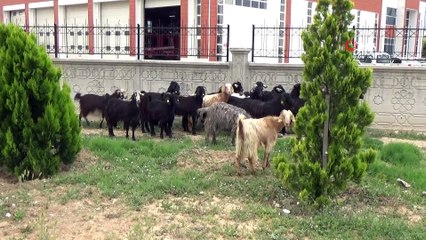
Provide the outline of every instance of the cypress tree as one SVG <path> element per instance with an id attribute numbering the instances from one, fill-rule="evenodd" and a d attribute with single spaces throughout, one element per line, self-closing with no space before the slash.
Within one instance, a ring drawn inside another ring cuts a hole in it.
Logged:
<path id="1" fill-rule="evenodd" d="M 289 188 L 295 191 L 300 199 L 320 206 L 328 202 L 333 194 L 345 189 L 350 180 L 359 181 L 364 174 L 368 163 L 374 160 L 376 153 L 372 150 L 362 150 L 361 145 L 365 127 L 372 123 L 374 116 L 367 103 L 360 100 L 360 95 L 366 91 L 372 82 L 372 70 L 359 67 L 346 43 L 350 43 L 354 36 L 354 32 L 349 30 L 349 25 L 354 17 L 350 12 L 353 6 L 352 0 L 319 0 L 313 24 L 302 35 L 303 44 L 305 52 L 301 58 L 304 62 L 303 81 L 301 85 L 301 97 L 306 100 L 306 104 L 298 113 L 294 130 L 296 137 L 292 141 L 292 149 L 289 159 L 281 155 L 274 159 L 278 174 Z"/>
<path id="2" fill-rule="evenodd" d="M 28 35 L 19 27 L 11 24 L 7 25 L 1 24 L 0 29 L 0 155 L 0 166 L 6 166 L 13 174 L 23 179 L 30 179 L 50 176 L 59 170 L 61 162 L 68 164 L 73 162 L 81 147 L 80 129 L 77 116 L 71 96 L 71 91 L 68 85 L 60 83 L 61 71 L 54 66 L 45 49 L 37 45 L 34 35 Z"/>

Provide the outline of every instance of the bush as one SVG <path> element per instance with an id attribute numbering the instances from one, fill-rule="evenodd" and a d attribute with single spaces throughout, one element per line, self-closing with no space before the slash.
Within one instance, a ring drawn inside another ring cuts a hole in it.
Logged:
<path id="1" fill-rule="evenodd" d="M 368 164 L 374 161 L 376 154 L 375 150 L 363 148 L 362 138 L 365 132 L 365 128 L 373 121 L 374 115 L 365 101 L 360 101 L 360 97 L 372 84 L 372 70 L 368 68 L 360 68 L 354 59 L 352 53 L 344 47 L 354 38 L 354 32 L 347 30 L 354 17 L 351 13 L 353 2 L 349 0 L 319 0 L 317 6 L 313 24 L 302 35 L 303 45 L 305 52 L 302 56 L 304 64 L 303 78 L 300 95 L 306 102 L 298 113 L 294 129 L 296 137 L 292 144 L 292 148 L 290 158 L 283 155 L 277 156 L 274 160 L 274 164 L 280 177 L 287 186 L 296 193 L 301 200 L 320 206 L 329 202 L 330 197 L 346 189 L 350 181 L 359 182 L 364 175 Z"/>
<path id="2" fill-rule="evenodd" d="M 58 171 L 61 163 L 72 163 L 81 147 L 80 129 L 78 120 L 71 97 L 71 90 L 65 83 L 61 89 L 60 81 L 61 73 L 59 69 L 55 67 L 43 48 L 38 46 L 34 35 L 28 36 L 19 26 L 0 24 L 0 31 L 0 150 L 0 166 L 5 166 L 15 175 L 24 179 L 30 179 L 50 176 Z"/>
<path id="3" fill-rule="evenodd" d="M 380 156 L 383 161 L 397 165 L 418 165 L 423 158 L 422 153 L 419 148 L 411 144 L 407 143 L 395 142 L 396 143 L 391 143 L 384 145 L 380 153 Z"/>

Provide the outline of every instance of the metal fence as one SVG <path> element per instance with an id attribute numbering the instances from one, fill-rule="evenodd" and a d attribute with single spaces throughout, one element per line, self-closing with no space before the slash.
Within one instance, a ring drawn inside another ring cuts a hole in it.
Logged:
<path id="1" fill-rule="evenodd" d="M 73 55 L 91 55 L 103 57 L 108 55 L 125 56 L 135 57 L 138 60 L 142 58 L 147 59 L 179 60 L 181 57 L 192 56 L 203 58 L 215 59 L 219 61 L 229 61 L 229 24 L 226 28 L 220 27 L 141 27 L 139 24 L 134 27 L 122 27 L 96 26 L 92 27 L 84 26 L 23 26 L 26 31 L 35 35 L 39 44 L 45 46 L 47 52 L 55 56 L 55 58 L 62 57 L 68 58 Z"/>
<path id="2" fill-rule="evenodd" d="M 426 52 L 422 52 L 423 46 L 423 39 L 425 36 L 425 28 L 397 28 L 389 26 L 385 28 L 352 28 L 355 32 L 355 36 L 354 40 L 356 44 L 354 54 L 360 55 L 381 52 L 385 52 L 393 57 L 408 60 L 419 60 L 426 56 Z M 301 37 L 302 32 L 308 27 L 288 27 L 288 28 L 256 26 L 252 26 L 252 61 L 255 61 L 255 58 L 276 58 L 281 63 L 283 59 L 296 58 L 300 58 L 304 52 Z"/>

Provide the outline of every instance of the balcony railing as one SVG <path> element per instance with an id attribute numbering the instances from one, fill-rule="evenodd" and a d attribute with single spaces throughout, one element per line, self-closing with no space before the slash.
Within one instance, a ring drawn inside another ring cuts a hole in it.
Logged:
<path id="1" fill-rule="evenodd" d="M 98 56 L 102 58 L 109 55 L 113 55 L 117 57 L 127 56 L 138 59 L 151 59 L 178 60 L 184 57 L 188 57 L 192 56 L 200 58 L 207 58 L 211 60 L 224 61 L 229 61 L 229 24 L 226 28 L 220 27 L 213 28 L 209 27 L 141 27 L 139 24 L 134 27 L 106 26 L 69 26 L 65 25 L 61 26 L 56 25 L 50 26 L 24 26 L 23 28 L 29 33 L 33 33 L 39 44 L 45 46 L 47 53 L 54 55 L 55 58 L 87 55 Z"/>
<path id="2" fill-rule="evenodd" d="M 379 52 L 385 52 L 389 54 L 394 58 L 406 60 L 418 60 L 424 58 L 426 54 L 423 50 L 423 39 L 425 36 L 425 28 L 396 28 L 388 25 L 386 28 L 351 28 L 355 33 L 354 42 L 355 40 L 357 48 L 354 50 L 354 54 L 363 54 Z M 252 32 L 252 61 L 255 61 L 255 58 L 276 58 L 280 61 L 293 58 L 300 58 L 304 52 L 303 47 L 303 43 L 301 37 L 303 31 L 307 30 L 307 27 L 262 27 L 253 25 Z"/>

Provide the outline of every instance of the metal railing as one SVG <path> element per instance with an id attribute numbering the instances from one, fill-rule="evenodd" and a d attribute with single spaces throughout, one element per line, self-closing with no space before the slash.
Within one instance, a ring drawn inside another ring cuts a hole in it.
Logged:
<path id="1" fill-rule="evenodd" d="M 55 58 L 62 57 L 68 58 L 73 55 L 95 55 L 101 58 L 108 55 L 125 56 L 129 56 L 138 59 L 155 59 L 178 60 L 182 57 L 194 56 L 200 58 L 205 58 L 214 59 L 218 61 L 229 61 L 229 35 L 230 27 L 196 27 L 143 27 L 138 24 L 134 27 L 87 26 L 69 26 L 65 25 L 61 26 L 56 25 L 36 26 L 24 26 L 23 28 L 29 33 L 33 33 L 39 44 L 45 46 L 47 53 L 54 55 Z"/>
<path id="2" fill-rule="evenodd" d="M 423 50 L 423 39 L 425 37 L 425 28 L 396 28 L 388 25 L 386 28 L 352 28 L 355 32 L 355 37 L 356 47 L 353 54 L 368 54 L 381 52 L 385 52 L 396 58 L 407 60 L 418 60 L 424 58 L 426 54 Z M 306 27 L 266 27 L 253 25 L 252 32 L 252 61 L 254 62 L 256 58 L 276 58 L 280 62 L 285 59 L 296 58 L 300 58 L 304 52 L 303 47 L 303 43 L 301 37 L 302 32 L 308 28 Z"/>

